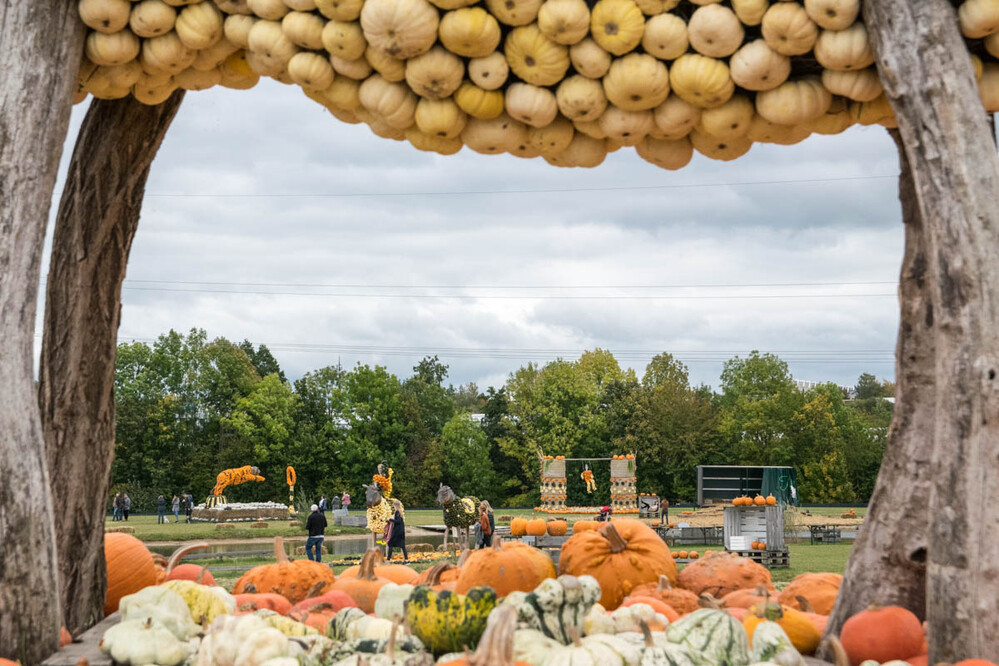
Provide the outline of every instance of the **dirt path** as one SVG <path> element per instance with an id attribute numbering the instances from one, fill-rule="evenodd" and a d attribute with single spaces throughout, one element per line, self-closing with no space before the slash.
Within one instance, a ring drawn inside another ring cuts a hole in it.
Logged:
<path id="1" fill-rule="evenodd" d="M 157 547 L 178 547 L 202 540 L 210 545 L 219 545 L 260 544 L 273 545 L 274 537 L 254 537 L 252 538 L 204 539 L 194 539 L 171 541 L 157 541 L 147 542 L 147 545 Z M 349 534 L 345 535 L 332 535 L 324 537 L 326 541 L 340 541 L 354 539 L 367 539 L 367 534 Z M 418 528 L 407 528 L 406 533 L 407 537 L 439 536 L 439 534 Z M 305 543 L 307 536 L 282 537 L 285 542 L 294 543 Z"/>

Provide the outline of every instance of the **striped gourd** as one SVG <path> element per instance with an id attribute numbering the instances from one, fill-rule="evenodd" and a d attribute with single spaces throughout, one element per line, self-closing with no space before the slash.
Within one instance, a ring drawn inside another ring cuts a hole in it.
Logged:
<path id="1" fill-rule="evenodd" d="M 785 666 L 804 666 L 804 661 L 801 655 L 793 645 L 787 634 L 776 622 L 764 621 L 756 626 L 751 637 L 751 649 L 750 658 L 752 662 L 773 662 Z"/>
<path id="2" fill-rule="evenodd" d="M 642 624 L 642 634 L 632 632 L 615 635 L 618 639 L 627 641 L 642 648 L 642 656 L 638 666 L 703 666 L 702 661 L 691 654 L 687 647 L 679 644 L 669 642 L 663 632 L 651 632 L 646 624 Z"/>
<path id="3" fill-rule="evenodd" d="M 701 609 L 684 617 L 667 627 L 666 636 L 669 641 L 687 646 L 693 654 L 699 655 L 703 661 L 718 666 L 746 666 L 749 662 L 749 643 L 747 633 L 740 623 L 727 613 L 713 609 Z"/>
<path id="4" fill-rule="evenodd" d="M 436 591 L 428 585 L 420 585 L 415 588 L 409 598 L 407 606 L 407 619 L 413 633 L 435 654 L 439 654 L 474 648 L 485 629 L 488 616 L 498 602 L 495 591 L 488 587 L 474 587 L 465 596 L 446 590 Z"/>
<path id="5" fill-rule="evenodd" d="M 564 575 L 554 579 L 547 579 L 531 592 L 523 595 L 517 595 L 516 602 L 519 626 L 539 630 L 546 636 L 567 645 L 572 642 L 574 636 L 584 635 L 584 619 L 592 606 L 599 601 L 601 594 L 599 583 L 592 576 L 579 576 Z"/>

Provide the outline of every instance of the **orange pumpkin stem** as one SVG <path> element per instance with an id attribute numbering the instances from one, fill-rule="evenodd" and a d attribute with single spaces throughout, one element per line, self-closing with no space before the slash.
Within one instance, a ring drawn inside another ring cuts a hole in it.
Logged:
<path id="1" fill-rule="evenodd" d="M 441 584 L 441 576 L 447 571 L 457 569 L 455 565 L 449 562 L 441 562 L 436 564 L 430 569 L 427 580 L 427 584 L 433 586 Z"/>
<path id="2" fill-rule="evenodd" d="M 278 536 L 274 540 L 274 555 L 277 563 L 285 563 L 290 561 L 284 548 L 283 538 Z"/>
<path id="3" fill-rule="evenodd" d="M 798 603 L 800 608 L 803 612 L 816 613 L 814 608 L 807 598 L 801 595 L 796 595 L 795 599 Z"/>
<path id="4" fill-rule="evenodd" d="M 168 574 L 176 567 L 187 554 L 196 550 L 207 549 L 211 546 L 206 542 L 197 542 L 195 543 L 187 544 L 175 550 L 167 561 L 165 567 L 165 572 Z"/>
<path id="5" fill-rule="evenodd" d="M 599 530 L 600 535 L 610 542 L 610 547 L 611 553 L 619 553 L 627 549 L 627 542 L 621 536 L 611 521 Z"/>

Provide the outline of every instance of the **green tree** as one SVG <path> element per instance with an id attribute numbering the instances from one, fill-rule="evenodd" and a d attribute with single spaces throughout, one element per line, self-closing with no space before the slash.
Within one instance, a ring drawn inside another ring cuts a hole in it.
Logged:
<path id="1" fill-rule="evenodd" d="M 440 440 L 442 457 L 442 482 L 450 486 L 460 495 L 473 495 L 482 499 L 495 500 L 494 479 L 487 437 L 482 428 L 467 414 L 456 414 L 445 426 Z"/>
<path id="2" fill-rule="evenodd" d="M 255 349 L 252 343 L 245 339 L 238 345 L 247 355 L 260 377 L 265 377 L 271 374 L 277 374 L 282 382 L 288 381 L 284 373 L 276 359 L 265 344 L 261 344 Z"/>
<path id="3" fill-rule="evenodd" d="M 886 388 L 885 384 L 879 382 L 873 374 L 864 373 L 861 374 L 855 387 L 856 394 L 856 398 L 861 400 L 866 399 L 887 397 L 892 394 L 885 392 Z"/>

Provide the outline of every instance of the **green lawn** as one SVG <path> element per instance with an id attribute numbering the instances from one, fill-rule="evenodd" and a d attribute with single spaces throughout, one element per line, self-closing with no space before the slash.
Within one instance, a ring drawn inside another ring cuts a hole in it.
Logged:
<path id="1" fill-rule="evenodd" d="M 236 523 L 236 528 L 226 529 L 216 529 L 216 523 L 199 522 L 185 523 L 182 515 L 180 523 L 174 523 L 172 513 L 170 517 L 171 523 L 158 525 L 156 516 L 131 516 L 127 522 L 113 522 L 110 518 L 106 518 L 106 527 L 128 526 L 135 529 L 134 536 L 145 542 L 202 540 L 207 539 L 237 539 L 285 537 L 305 537 L 306 533 L 302 527 L 291 525 L 291 520 L 268 521 L 268 528 L 251 528 L 248 523 Z M 366 534 L 365 528 L 337 527 L 330 525 L 325 533 L 330 536 L 342 534 Z"/>

